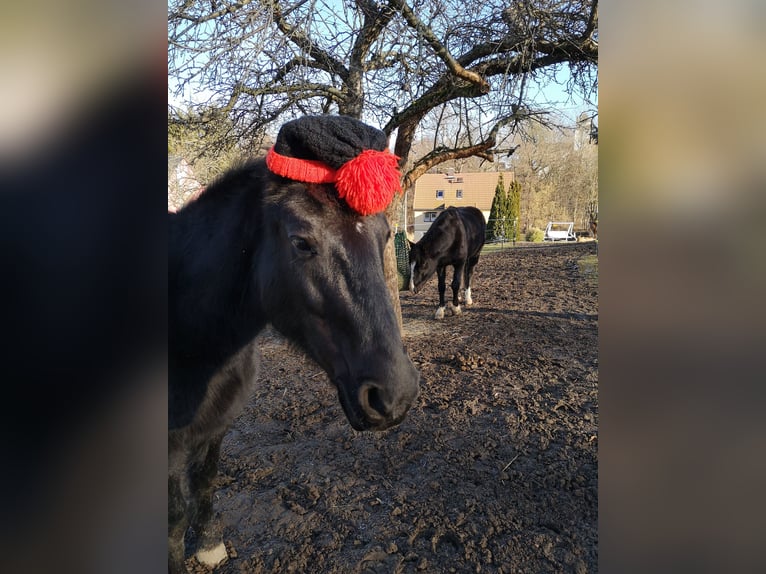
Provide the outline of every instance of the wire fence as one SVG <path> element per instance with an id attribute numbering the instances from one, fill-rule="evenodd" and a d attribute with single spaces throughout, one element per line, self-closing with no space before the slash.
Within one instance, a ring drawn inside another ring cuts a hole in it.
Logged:
<path id="1" fill-rule="evenodd" d="M 485 237 L 485 245 L 499 245 L 500 248 L 515 246 L 520 234 L 518 231 L 518 219 L 511 220 L 506 218 L 492 219 L 487 220 L 487 225 Z"/>
<path id="2" fill-rule="evenodd" d="M 514 232 L 518 225 L 517 221 L 502 219 L 488 219 L 485 238 L 485 244 L 497 244 L 503 246 L 511 246 L 515 245 L 516 241 L 521 239 L 517 237 L 520 234 Z M 414 238 L 414 242 L 419 241 L 431 226 L 433 222 L 416 222 L 408 226 L 408 230 Z M 395 232 L 403 232 L 402 226 L 397 226 Z"/>

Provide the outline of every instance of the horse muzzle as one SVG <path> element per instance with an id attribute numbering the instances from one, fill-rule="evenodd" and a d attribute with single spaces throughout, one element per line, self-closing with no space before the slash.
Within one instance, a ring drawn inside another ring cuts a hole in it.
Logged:
<path id="1" fill-rule="evenodd" d="M 408 411 L 419 394 L 419 375 L 416 384 L 403 390 L 387 388 L 370 380 L 364 380 L 357 388 L 351 388 L 342 381 L 336 382 L 341 405 L 352 427 L 358 431 L 381 431 L 397 425 L 403 421 Z"/>

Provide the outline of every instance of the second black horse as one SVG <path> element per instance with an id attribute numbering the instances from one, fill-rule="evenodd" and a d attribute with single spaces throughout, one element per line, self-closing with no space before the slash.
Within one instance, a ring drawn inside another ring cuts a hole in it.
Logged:
<path id="1" fill-rule="evenodd" d="M 455 269 L 451 285 L 453 294 L 450 310 L 455 316 L 461 313 L 459 293 L 462 284 L 465 289 L 464 303 L 469 306 L 473 303 L 470 284 L 472 274 L 485 241 L 486 233 L 486 224 L 482 211 L 473 207 L 449 207 L 440 214 L 419 242 L 411 244 L 410 255 L 410 290 L 417 293 L 433 274 L 437 273 L 439 294 L 439 305 L 435 314 L 435 319 L 443 319 L 445 311 L 446 268 L 451 265 Z"/>

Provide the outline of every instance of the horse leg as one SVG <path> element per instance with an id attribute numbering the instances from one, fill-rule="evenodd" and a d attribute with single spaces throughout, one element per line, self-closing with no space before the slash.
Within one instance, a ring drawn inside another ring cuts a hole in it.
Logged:
<path id="1" fill-rule="evenodd" d="M 435 315 L 435 319 L 444 319 L 445 305 L 446 277 L 446 266 L 439 266 L 437 269 L 437 273 L 439 297 L 439 306 Z"/>
<path id="2" fill-rule="evenodd" d="M 451 306 L 451 311 L 453 315 L 460 315 L 462 311 L 460 306 L 459 295 L 463 274 L 465 262 L 454 264 L 454 270 L 453 279 L 451 285 L 453 296 Z"/>
<path id="3" fill-rule="evenodd" d="M 478 263 L 479 257 L 477 254 L 476 256 L 469 258 L 468 262 L 465 268 L 465 303 L 467 307 L 473 304 L 471 293 L 471 289 L 470 285 L 471 279 L 475 265 Z"/>
<path id="4" fill-rule="evenodd" d="M 184 493 L 184 472 L 180 476 L 176 473 L 169 474 L 168 491 L 168 574 L 186 574 L 187 572 L 184 562 L 184 554 L 185 546 L 184 542 L 185 534 L 189 524 L 189 507 L 187 498 Z"/>
<path id="5" fill-rule="evenodd" d="M 204 445 L 199 457 L 190 468 L 190 485 L 196 511 L 191 525 L 197 535 L 197 548 L 195 556 L 199 562 L 211 568 L 217 566 L 229 557 L 222 539 L 220 524 L 212 519 L 213 515 L 213 480 L 217 474 L 221 443 L 224 435 L 220 434 L 209 441 Z"/>

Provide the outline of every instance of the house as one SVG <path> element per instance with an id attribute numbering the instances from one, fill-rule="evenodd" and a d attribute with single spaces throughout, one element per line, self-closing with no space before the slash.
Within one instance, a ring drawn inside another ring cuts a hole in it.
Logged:
<path id="1" fill-rule="evenodd" d="M 416 180 L 413 205 L 414 229 L 414 240 L 418 241 L 442 211 L 448 207 L 472 206 L 478 208 L 484 214 L 485 220 L 489 219 L 492 204 L 499 176 L 503 174 L 503 182 L 506 189 L 510 183 L 514 181 L 514 171 L 492 172 L 473 172 L 455 173 L 451 171 L 445 174 L 425 174 Z"/>

